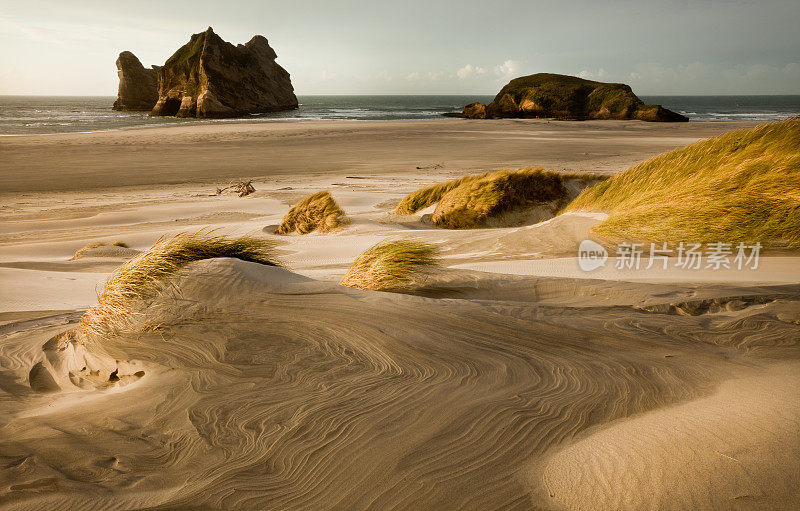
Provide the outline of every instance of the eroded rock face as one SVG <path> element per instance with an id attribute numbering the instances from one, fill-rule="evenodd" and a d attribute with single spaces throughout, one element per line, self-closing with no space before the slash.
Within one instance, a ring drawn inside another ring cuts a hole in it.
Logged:
<path id="1" fill-rule="evenodd" d="M 664 108 L 660 105 L 645 105 L 640 107 L 633 113 L 633 117 L 640 120 L 655 122 L 687 122 L 689 119 L 682 115 Z"/>
<path id="2" fill-rule="evenodd" d="M 470 119 L 486 119 L 486 104 L 478 102 L 474 102 L 469 104 L 465 106 L 462 112 L 462 117 Z"/>
<path id="3" fill-rule="evenodd" d="M 507 94 L 498 95 L 488 107 L 488 116 L 493 117 L 519 117 L 520 107 L 511 95 L 506 93 Z"/>
<path id="4" fill-rule="evenodd" d="M 263 36 L 254 36 L 247 44 L 235 46 L 223 40 L 209 27 L 206 31 L 193 35 L 188 43 L 179 49 L 158 72 L 158 99 L 150 115 L 156 116 L 200 117 L 205 118 L 235 117 L 252 113 L 263 113 L 297 108 L 298 104 L 288 72 L 275 62 L 277 55 Z"/>
<path id="5" fill-rule="evenodd" d="M 158 100 L 158 65 L 150 68 L 145 68 L 134 54 L 128 51 L 123 51 L 119 56 L 116 62 L 119 79 L 118 97 L 113 106 L 113 110 L 124 111 L 148 111 L 152 109 Z"/>
<path id="6" fill-rule="evenodd" d="M 632 91 L 629 85 L 598 82 L 572 76 L 542 73 L 514 79 L 503 88 L 486 108 L 486 117 L 513 118 L 549 118 L 582 120 L 589 119 L 637 119 L 655 122 L 687 122 L 688 118 L 657 105 L 646 105 Z"/>

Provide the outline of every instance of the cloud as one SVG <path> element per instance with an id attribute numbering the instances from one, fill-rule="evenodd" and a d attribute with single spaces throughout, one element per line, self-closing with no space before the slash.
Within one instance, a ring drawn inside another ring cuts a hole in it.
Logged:
<path id="1" fill-rule="evenodd" d="M 578 73 L 577 76 L 584 79 L 593 80 L 601 80 L 608 79 L 609 75 L 605 69 L 601 68 L 596 72 L 592 72 L 588 70 L 583 70 Z"/>
<path id="2" fill-rule="evenodd" d="M 800 63 L 794 62 L 786 64 L 782 69 L 781 72 L 788 76 L 800 77 Z"/>
<path id="3" fill-rule="evenodd" d="M 502 77 L 507 77 L 512 76 L 516 74 L 519 68 L 519 63 L 513 60 L 508 59 L 501 65 L 495 66 L 494 71 L 495 75 Z"/>
<path id="4" fill-rule="evenodd" d="M 468 64 L 467 64 L 456 72 L 457 76 L 461 79 L 466 79 L 474 76 L 481 75 L 486 73 L 486 69 Z"/>
<path id="5" fill-rule="evenodd" d="M 406 76 L 406 80 L 411 82 L 426 81 L 439 81 L 445 77 L 445 72 L 431 72 L 423 73 L 415 71 L 416 72 L 412 72 Z M 449 78 L 453 78 L 452 74 Z"/>
<path id="6" fill-rule="evenodd" d="M 387 82 L 392 80 L 391 76 L 387 70 L 384 70 L 377 74 L 376 78 Z"/>
<path id="7" fill-rule="evenodd" d="M 330 81 L 336 79 L 336 75 L 325 70 L 323 70 L 322 73 L 322 81 Z"/>

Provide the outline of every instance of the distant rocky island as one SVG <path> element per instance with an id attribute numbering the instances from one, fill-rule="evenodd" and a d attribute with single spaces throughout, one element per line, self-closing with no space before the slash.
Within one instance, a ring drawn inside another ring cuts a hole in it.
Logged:
<path id="1" fill-rule="evenodd" d="M 288 72 L 275 62 L 277 55 L 263 36 L 257 35 L 245 44 L 234 45 L 223 40 L 209 27 L 206 31 L 192 35 L 190 41 L 179 49 L 160 67 L 145 68 L 131 52 L 122 52 L 116 62 L 120 79 L 118 97 L 113 106 L 114 110 L 151 110 L 150 115 L 207 118 L 236 117 L 249 114 L 295 109 L 299 106 Z"/>
<path id="2" fill-rule="evenodd" d="M 158 98 L 158 71 L 161 66 L 153 66 L 149 68 L 145 68 L 134 54 L 128 51 L 123 51 L 119 56 L 116 62 L 119 79 L 118 99 L 114 102 L 113 109 L 120 111 L 131 111 L 152 110 Z"/>
<path id="3" fill-rule="evenodd" d="M 630 86 L 618 83 L 604 83 L 572 76 L 546 73 L 539 73 L 514 79 L 504 86 L 491 103 L 487 104 L 477 102 L 466 105 L 461 113 L 447 115 L 474 119 L 495 118 L 552 118 L 570 120 L 609 119 L 635 119 L 654 122 L 687 122 L 689 118 L 657 105 L 647 105 L 634 94 Z"/>

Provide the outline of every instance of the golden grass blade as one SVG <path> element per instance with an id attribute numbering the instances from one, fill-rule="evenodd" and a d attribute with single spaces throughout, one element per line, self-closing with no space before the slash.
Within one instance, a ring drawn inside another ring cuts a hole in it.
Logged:
<path id="1" fill-rule="evenodd" d="M 506 213 L 531 207 L 540 206 L 549 208 L 550 217 L 566 205 L 572 193 L 567 185 L 568 180 L 580 180 L 586 187 L 590 182 L 605 180 L 608 176 L 591 173 L 561 173 L 540 168 L 525 168 L 517 170 L 503 170 L 477 175 L 470 175 L 451 181 L 426 187 L 406 196 L 395 209 L 396 214 L 411 214 L 430 205 L 439 203 L 431 219 L 436 226 L 453 229 L 475 228 L 483 226 L 491 219 L 496 218 Z"/>
<path id="2" fill-rule="evenodd" d="M 273 256 L 275 244 L 268 240 L 251 236 L 232 238 L 214 235 L 209 231 L 201 231 L 194 233 L 181 233 L 172 237 L 162 237 L 149 249 L 123 264 L 108 277 L 102 292 L 98 297 L 98 303 L 86 311 L 78 327 L 78 333 L 84 335 L 100 335 L 113 331 L 127 323 L 136 304 L 156 296 L 179 270 L 191 262 L 205 259 L 227 257 L 274 266 L 280 266 Z"/>
<path id="3" fill-rule="evenodd" d="M 438 266 L 438 249 L 429 244 L 408 240 L 393 240 L 379 243 L 370 248 L 359 256 L 341 280 L 340 285 L 369 290 L 401 290 L 410 288 L 419 283 L 434 267 Z"/>
<path id="4" fill-rule="evenodd" d="M 609 239 L 700 243 L 721 242 L 759 242 L 766 246 L 800 248 L 800 117 L 725 134 L 656 156 L 586 190 L 566 207 L 566 211 L 588 210 L 610 212 L 610 217 L 592 229 L 595 234 Z"/>
<path id="5" fill-rule="evenodd" d="M 305 198 L 294 205 L 285 216 L 275 233 L 280 234 L 287 234 L 294 232 L 305 234 L 315 231 L 328 232 L 341 228 L 349 222 L 344 211 L 339 206 L 328 191 L 320 191 Z"/>
<path id="6" fill-rule="evenodd" d="M 487 173 L 479 175 L 467 175 L 455 180 L 426 187 L 405 196 L 395 209 L 396 214 L 408 215 L 439 202 L 446 193 L 464 183 L 479 179 L 489 174 Z"/>

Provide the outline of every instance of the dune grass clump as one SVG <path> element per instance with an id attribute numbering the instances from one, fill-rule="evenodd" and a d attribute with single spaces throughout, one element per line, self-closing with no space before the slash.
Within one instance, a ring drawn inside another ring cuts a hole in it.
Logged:
<path id="1" fill-rule="evenodd" d="M 483 225 L 489 219 L 514 210 L 539 205 L 552 204 L 553 214 L 564 205 L 568 195 L 568 191 L 560 174 L 539 168 L 526 168 L 516 171 L 502 170 L 490 173 L 462 183 L 444 195 L 438 205 L 431 219 L 438 226 L 453 229 L 475 228 Z"/>
<path id="2" fill-rule="evenodd" d="M 181 233 L 172 237 L 160 237 L 150 249 L 124 263 L 109 276 L 102 292 L 98 297 L 98 303 L 87 310 L 80 321 L 77 332 L 84 335 L 109 333 L 126 324 L 132 316 L 134 306 L 157 295 L 180 269 L 192 262 L 207 259 L 228 257 L 273 266 L 280 266 L 274 257 L 274 244 L 268 240 L 250 236 L 232 238 L 214 235 L 206 230 L 194 233 Z"/>
<path id="3" fill-rule="evenodd" d="M 484 226 L 490 220 L 508 213 L 538 206 L 550 217 L 567 204 L 568 200 L 577 193 L 571 190 L 570 182 L 578 182 L 583 187 L 608 177 L 603 175 L 588 173 L 562 173 L 531 167 L 517 170 L 503 170 L 476 175 L 470 175 L 451 181 L 423 188 L 406 196 L 394 211 L 400 214 L 410 214 L 432 204 L 439 203 L 431 219 L 437 226 L 454 229 L 474 228 Z"/>
<path id="4" fill-rule="evenodd" d="M 75 252 L 73 256 L 70 260 L 76 260 L 84 256 L 87 251 L 104 246 L 115 246 L 125 248 L 131 248 L 125 242 L 117 241 L 110 244 L 100 242 L 96 243 L 92 243 L 85 246 Z"/>
<path id="5" fill-rule="evenodd" d="M 393 240 L 379 243 L 370 248 L 359 256 L 341 280 L 340 285 L 368 290 L 404 290 L 422 282 L 432 269 L 438 265 L 438 249 L 429 244 L 408 240 Z"/>
<path id="6" fill-rule="evenodd" d="M 596 235 L 610 239 L 707 243 L 759 242 L 766 246 L 800 248 L 800 117 L 725 134 L 656 156 L 586 190 L 567 206 L 566 211 L 590 210 L 610 212 L 609 218 L 592 228 Z"/>
<path id="7" fill-rule="evenodd" d="M 446 193 L 464 183 L 486 176 L 487 174 L 479 175 L 467 175 L 455 180 L 429 186 L 413 192 L 402 199 L 395 210 L 395 214 L 409 215 L 414 213 L 431 205 L 439 202 Z"/>
<path id="8" fill-rule="evenodd" d="M 320 191 L 301 200 L 294 205 L 285 216 L 279 226 L 275 231 L 276 234 L 287 234 L 294 232 L 305 234 L 315 231 L 328 232 L 342 227 L 349 222 L 344 211 L 339 206 L 328 191 Z"/>

